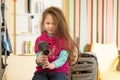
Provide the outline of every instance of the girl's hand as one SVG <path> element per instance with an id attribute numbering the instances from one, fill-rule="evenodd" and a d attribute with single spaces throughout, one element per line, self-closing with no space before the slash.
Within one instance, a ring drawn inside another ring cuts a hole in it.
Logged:
<path id="1" fill-rule="evenodd" d="M 41 54 L 37 59 L 37 63 L 39 63 L 44 64 L 47 58 L 47 56 L 43 54 Z"/>
<path id="2" fill-rule="evenodd" d="M 53 70 L 51 69 L 55 69 L 55 64 L 54 63 L 50 63 L 47 59 L 42 67 L 43 67 L 43 69 L 47 68 Z"/>

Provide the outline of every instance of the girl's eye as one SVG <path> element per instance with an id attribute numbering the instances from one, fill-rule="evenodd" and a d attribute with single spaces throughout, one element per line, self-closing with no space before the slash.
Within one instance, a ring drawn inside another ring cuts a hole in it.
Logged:
<path id="1" fill-rule="evenodd" d="M 48 22 L 46 22 L 46 24 L 51 24 Z"/>
<path id="2" fill-rule="evenodd" d="M 55 25 L 55 23 L 52 23 L 52 25 Z"/>

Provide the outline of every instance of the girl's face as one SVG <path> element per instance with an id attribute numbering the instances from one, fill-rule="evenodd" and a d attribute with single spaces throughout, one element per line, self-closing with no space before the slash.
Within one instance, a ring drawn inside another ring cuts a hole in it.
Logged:
<path id="1" fill-rule="evenodd" d="M 44 22 L 44 28 L 47 32 L 49 34 L 54 34 L 56 29 L 56 26 L 52 16 L 49 14 L 47 14 L 47 15 Z"/>

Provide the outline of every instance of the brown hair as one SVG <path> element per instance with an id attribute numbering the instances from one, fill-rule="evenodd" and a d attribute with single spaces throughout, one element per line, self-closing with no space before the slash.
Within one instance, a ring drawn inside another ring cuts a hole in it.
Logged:
<path id="1" fill-rule="evenodd" d="M 47 15 L 48 14 L 52 15 L 53 18 L 57 27 L 56 31 L 56 35 L 59 37 L 63 38 L 67 41 L 64 42 L 66 42 L 64 46 L 65 46 L 69 49 L 67 50 L 69 54 L 69 56 L 74 56 L 72 55 L 74 52 L 75 44 L 70 35 L 67 22 L 63 13 L 59 8 L 55 7 L 52 6 L 52 7 L 47 8 L 43 13 L 42 17 L 41 26 L 40 25 L 41 29 L 41 33 L 45 32 L 44 31 L 44 22 Z"/>

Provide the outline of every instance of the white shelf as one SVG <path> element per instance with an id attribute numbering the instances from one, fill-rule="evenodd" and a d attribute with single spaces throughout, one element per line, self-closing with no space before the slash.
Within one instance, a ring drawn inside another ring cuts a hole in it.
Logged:
<path id="1" fill-rule="evenodd" d="M 37 16 L 41 16 L 41 14 L 39 13 L 16 13 L 16 15 L 27 16 L 33 16 L 31 15 Z"/>
<path id="2" fill-rule="evenodd" d="M 37 13 L 16 13 L 17 16 L 41 16 L 43 14 Z M 14 15 L 14 13 L 11 14 Z"/>
<path id="3" fill-rule="evenodd" d="M 18 56 L 35 56 L 35 53 L 21 53 L 23 54 L 18 54 Z"/>
<path id="4" fill-rule="evenodd" d="M 35 34 L 16 34 L 16 36 L 35 36 Z"/>

